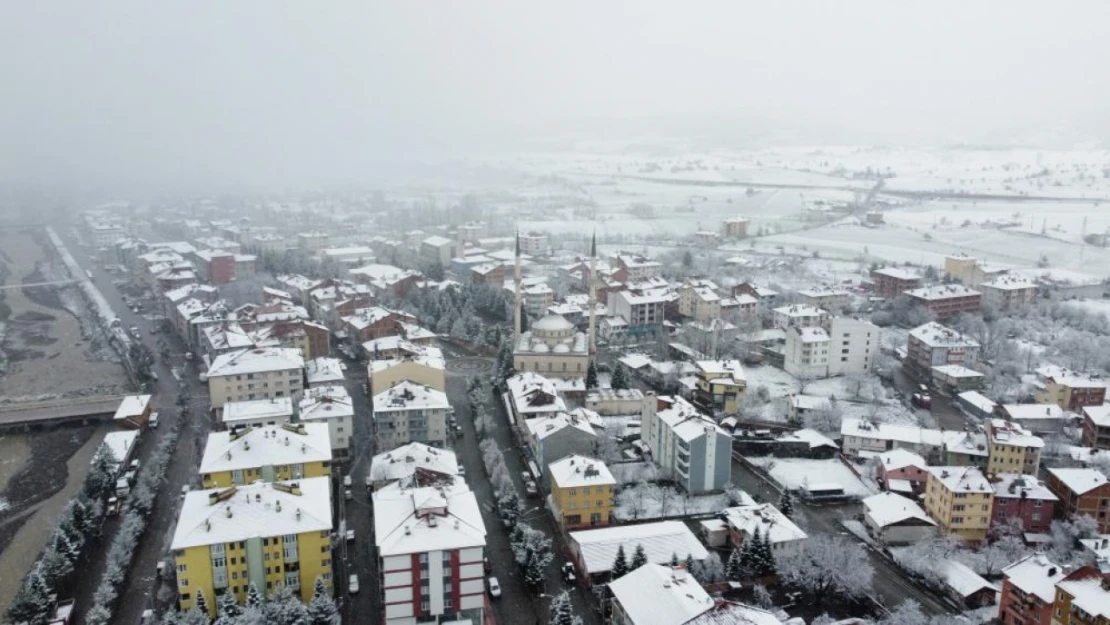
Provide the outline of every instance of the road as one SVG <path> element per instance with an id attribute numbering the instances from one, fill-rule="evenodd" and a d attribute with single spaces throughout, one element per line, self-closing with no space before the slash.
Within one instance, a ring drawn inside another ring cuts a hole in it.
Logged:
<path id="1" fill-rule="evenodd" d="M 953 614 L 957 612 L 932 593 L 908 578 L 904 572 L 883 555 L 868 548 L 867 553 L 875 571 L 874 580 L 874 596 L 889 609 L 895 607 L 907 599 L 915 599 L 927 614 Z M 855 518 L 862 511 L 858 503 L 812 506 L 804 503 L 796 506 L 796 521 L 801 528 L 811 535 L 819 533 L 831 535 L 842 535 L 851 540 L 858 540 L 845 530 L 841 522 Z M 781 495 L 780 491 L 734 458 L 732 474 L 733 483 L 760 501 L 777 504 Z"/>
<path id="2" fill-rule="evenodd" d="M 929 411 L 939 427 L 945 430 L 964 430 L 969 422 L 965 414 L 955 406 L 953 398 L 933 391 L 929 393 L 933 404 Z M 894 369 L 894 387 L 907 398 L 918 391 L 919 385 L 918 381 L 908 374 L 900 366 Z"/>
<path id="3" fill-rule="evenodd" d="M 75 260 L 92 274 L 98 288 L 116 313 L 124 327 L 140 327 L 140 339 L 156 356 L 159 351 L 155 340 L 162 336 L 171 344 L 172 358 L 170 362 L 159 360 L 156 365 L 158 380 L 155 385 L 153 402 L 162 422 L 159 429 L 145 429 L 139 439 L 136 458 L 144 465 L 157 445 L 176 423 L 178 411 L 175 402 L 182 387 L 188 388 L 192 398 L 188 422 L 182 425 L 178 442 L 167 469 L 165 482 L 156 500 L 154 510 L 134 554 L 132 565 L 111 622 L 121 625 L 133 625 L 139 622 L 143 610 L 154 605 L 158 594 L 155 582 L 156 565 L 166 553 L 180 503 L 179 493 L 183 485 L 195 483 L 203 442 L 210 427 L 207 405 L 207 389 L 199 382 L 193 367 L 185 367 L 184 354 L 187 350 L 177 337 L 149 334 L 151 322 L 133 312 L 125 305 L 120 292 L 112 283 L 113 276 L 103 271 L 98 263 L 93 262 L 70 233 L 70 228 L 63 225 L 56 228 Z M 108 520 L 103 538 L 85 568 L 89 573 L 82 576 L 75 589 L 76 611 L 74 622 L 83 625 L 85 613 L 92 604 L 92 597 L 104 571 L 107 551 L 118 527 L 120 516 Z M 184 371 L 181 383 L 172 375 L 170 367 L 179 366 Z"/>

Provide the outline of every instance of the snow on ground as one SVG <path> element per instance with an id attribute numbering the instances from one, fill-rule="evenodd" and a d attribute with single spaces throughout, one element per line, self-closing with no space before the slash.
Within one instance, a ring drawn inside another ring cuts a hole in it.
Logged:
<path id="1" fill-rule="evenodd" d="M 607 466 L 619 485 L 629 484 L 641 481 L 651 481 L 658 478 L 658 466 L 651 462 L 630 462 L 626 463 L 614 463 Z"/>
<path id="2" fill-rule="evenodd" d="M 1102 299 L 1084 299 L 1080 300 L 1070 300 L 1065 303 L 1066 305 L 1084 309 L 1091 313 L 1100 314 L 1110 316 L 1110 300 Z"/>
<path id="3" fill-rule="evenodd" d="M 620 519 L 651 519 L 682 516 L 692 516 L 712 514 L 729 506 L 728 496 L 724 493 L 700 495 L 688 495 L 683 491 L 674 487 L 649 484 L 638 484 L 623 489 L 617 494 L 615 516 Z"/>
<path id="4" fill-rule="evenodd" d="M 753 390 L 760 386 L 766 387 L 772 399 L 798 393 L 798 382 L 793 376 L 781 369 L 765 364 L 763 365 L 745 367 L 744 371 L 748 389 Z"/>
<path id="5" fill-rule="evenodd" d="M 0 512 L 4 512 L 10 508 L 10 503 L 7 499 L 0 497 Z"/>
<path id="6" fill-rule="evenodd" d="M 861 481 L 851 470 L 836 459 L 822 460 L 795 458 L 757 457 L 746 457 L 754 464 L 761 467 L 781 486 L 791 489 L 798 489 L 817 484 L 836 484 L 842 487 L 847 495 L 865 497 L 874 494 L 874 490 Z"/>

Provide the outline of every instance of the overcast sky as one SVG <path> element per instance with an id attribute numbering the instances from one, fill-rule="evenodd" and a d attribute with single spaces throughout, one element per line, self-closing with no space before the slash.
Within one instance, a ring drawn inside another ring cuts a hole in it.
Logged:
<path id="1" fill-rule="evenodd" d="M 302 186 L 362 181 L 382 161 L 476 154 L 537 137 L 602 134 L 742 136 L 801 129 L 800 141 L 940 143 L 1064 124 L 1103 137 L 1108 82 L 1110 2 L 661 2 L 401 2 L 157 1 L 136 2 L 5 2 L 0 9 L 0 173 L 8 181 L 125 185 L 280 184 Z"/>

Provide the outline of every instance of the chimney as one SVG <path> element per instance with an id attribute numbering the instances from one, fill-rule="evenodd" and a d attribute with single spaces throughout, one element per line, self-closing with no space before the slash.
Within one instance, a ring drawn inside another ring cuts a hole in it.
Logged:
<path id="1" fill-rule="evenodd" d="M 225 509 L 227 518 L 231 518 L 232 516 L 232 511 L 230 505 L 227 505 Z"/>
<path id="2" fill-rule="evenodd" d="M 275 503 L 275 511 L 280 513 L 281 511 L 281 503 L 278 499 Z"/>
<path id="3" fill-rule="evenodd" d="M 301 518 L 301 511 L 299 507 L 298 507 L 295 512 L 295 517 L 298 522 Z"/>

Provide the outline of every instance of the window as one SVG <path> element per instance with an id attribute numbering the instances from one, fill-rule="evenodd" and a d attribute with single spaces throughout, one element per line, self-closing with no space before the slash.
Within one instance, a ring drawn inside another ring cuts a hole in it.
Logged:
<path id="1" fill-rule="evenodd" d="M 181 588 L 189 587 L 188 586 L 188 582 L 187 578 L 185 578 L 179 577 L 178 581 L 180 589 Z"/>
<path id="2" fill-rule="evenodd" d="M 178 573 L 182 573 L 186 572 L 187 568 L 187 565 L 183 564 L 179 564 L 178 566 L 177 564 L 177 571 Z"/>

